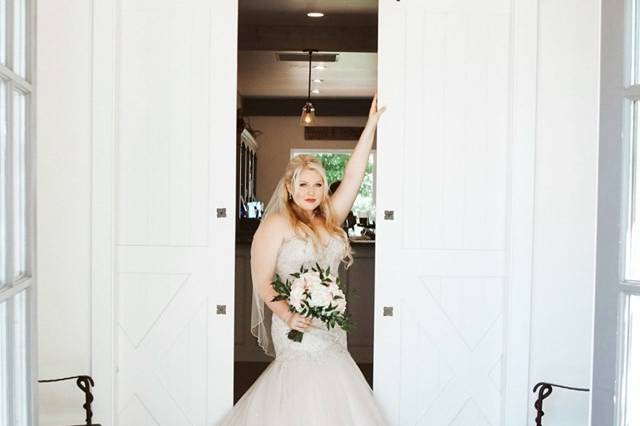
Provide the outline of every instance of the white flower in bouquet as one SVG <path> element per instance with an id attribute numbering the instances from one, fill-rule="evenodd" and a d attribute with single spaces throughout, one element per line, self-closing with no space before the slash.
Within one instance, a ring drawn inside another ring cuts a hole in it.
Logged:
<path id="1" fill-rule="evenodd" d="M 328 289 L 332 296 L 332 304 L 338 307 L 337 308 L 338 312 L 344 313 L 346 309 L 346 298 L 342 290 L 335 281 L 329 284 Z"/>
<path id="2" fill-rule="evenodd" d="M 304 282 L 298 278 L 292 285 L 289 302 L 291 306 L 292 306 L 297 310 L 302 310 L 303 306 L 302 302 L 305 297 L 304 291 L 305 293 Z"/>
<path id="3" fill-rule="evenodd" d="M 322 286 L 322 281 L 318 273 L 312 272 L 306 272 L 306 273 L 301 274 L 300 279 L 304 281 L 306 289 L 310 289 L 315 288 Z"/>
<path id="4" fill-rule="evenodd" d="M 341 294 L 341 291 L 339 287 L 335 281 L 333 281 L 329 284 L 328 289 L 332 294 L 334 296 L 339 295 L 340 292 Z"/>
<path id="5" fill-rule="evenodd" d="M 333 299 L 333 295 L 326 286 L 320 284 L 319 286 L 315 286 L 310 290 L 311 296 L 309 302 L 310 306 L 315 307 L 320 307 L 327 308 L 331 303 Z"/>

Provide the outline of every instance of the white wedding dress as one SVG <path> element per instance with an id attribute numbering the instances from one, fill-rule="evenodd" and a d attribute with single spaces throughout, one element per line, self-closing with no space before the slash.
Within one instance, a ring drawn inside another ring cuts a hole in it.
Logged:
<path id="1" fill-rule="evenodd" d="M 360 370 L 347 350 L 347 333 L 338 327 L 328 330 L 322 322 L 314 320 L 311 327 L 304 335 L 302 342 L 290 341 L 286 335 L 290 329 L 278 316 L 273 315 L 271 330 L 276 357 L 267 368 L 218 425 L 227 426 L 374 426 L 387 424 L 369 386 Z M 336 236 L 332 236 L 319 255 L 315 254 L 310 240 L 294 236 L 284 241 L 278 253 L 276 271 L 283 279 L 290 278 L 289 274 L 297 272 L 302 264 L 310 268 L 317 262 L 323 269 L 330 265 L 332 274 L 337 272 L 342 252 L 341 240 Z"/>

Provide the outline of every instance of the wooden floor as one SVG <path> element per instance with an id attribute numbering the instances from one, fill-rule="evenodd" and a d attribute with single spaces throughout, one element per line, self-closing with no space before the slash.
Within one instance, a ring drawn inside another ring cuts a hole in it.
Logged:
<path id="1" fill-rule="evenodd" d="M 236 362 L 234 365 L 234 405 L 249 388 L 269 364 L 268 363 L 250 362 Z M 373 364 L 358 364 L 359 367 L 370 386 L 372 387 L 373 383 Z"/>

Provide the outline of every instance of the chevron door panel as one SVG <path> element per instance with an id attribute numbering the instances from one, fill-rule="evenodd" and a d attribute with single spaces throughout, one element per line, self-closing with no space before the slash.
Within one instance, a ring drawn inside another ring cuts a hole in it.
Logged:
<path id="1" fill-rule="evenodd" d="M 510 2 L 499 0 L 476 1 L 405 1 L 380 3 L 379 85 L 382 101 L 390 106 L 378 131 L 378 206 L 394 212 L 393 220 L 386 220 L 380 211 L 376 251 L 376 312 L 374 364 L 374 390 L 394 425 L 422 425 L 497 426 L 502 424 L 506 279 L 508 180 Z M 383 315 L 385 307 L 393 307 L 393 315 Z"/>
<path id="2" fill-rule="evenodd" d="M 233 1 L 224 7 L 207 0 L 129 0 L 120 2 L 118 21 L 118 120 L 116 217 L 117 361 L 117 420 L 120 425 L 146 424 L 175 426 L 212 424 L 231 407 L 233 387 L 233 269 L 235 121 L 235 61 L 219 64 L 218 57 L 234 57 L 237 13 Z M 227 208 L 226 216 L 218 217 L 217 208 Z M 226 314 L 218 314 L 218 305 L 226 305 Z"/>

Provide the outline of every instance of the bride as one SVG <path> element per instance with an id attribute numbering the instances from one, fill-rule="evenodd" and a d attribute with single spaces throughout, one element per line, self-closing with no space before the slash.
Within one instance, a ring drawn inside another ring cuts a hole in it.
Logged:
<path id="1" fill-rule="evenodd" d="M 329 196 L 325 169 L 314 156 L 298 155 L 290 161 L 265 210 L 264 217 L 254 236 L 251 248 L 251 268 L 254 293 L 251 327 L 261 348 L 275 359 L 218 425 L 249 426 L 293 426 L 298 425 L 321 426 L 372 426 L 388 424 L 374 399 L 372 391 L 347 349 L 346 332 L 337 326 L 329 330 L 321 321 L 290 312 L 286 301 L 270 302 L 276 294 L 270 284 L 277 272 L 284 281 L 302 265 L 311 268 L 316 262 L 323 268 L 330 267 L 331 272 L 337 275 L 339 263 L 344 260 L 348 268 L 353 261 L 348 237 L 340 226 L 348 215 L 362 183 L 377 123 L 385 108 L 377 109 L 377 101 L 374 96 L 366 126 L 347 164 L 342 182 L 333 195 Z M 305 332 L 302 342 L 291 341 L 286 335 L 291 329 Z M 273 314 L 269 333 L 265 324 L 264 304 Z"/>

